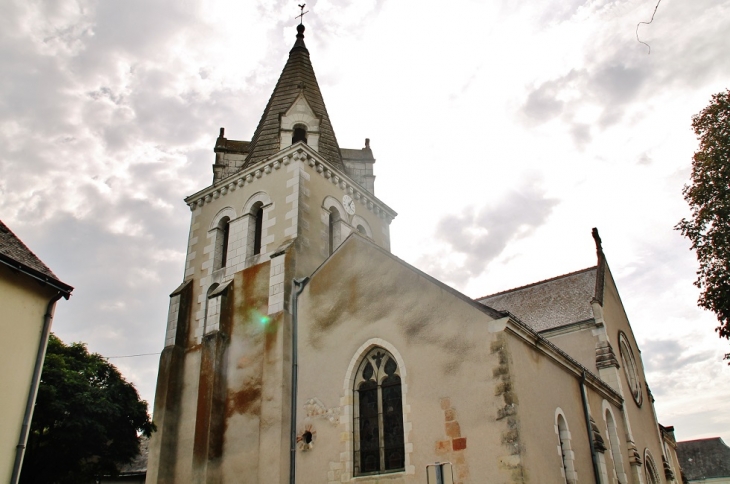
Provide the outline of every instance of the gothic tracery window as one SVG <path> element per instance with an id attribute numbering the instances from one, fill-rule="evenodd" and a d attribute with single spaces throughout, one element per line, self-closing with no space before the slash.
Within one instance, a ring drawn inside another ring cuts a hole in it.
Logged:
<path id="1" fill-rule="evenodd" d="M 404 470 L 404 442 L 402 396 L 400 372 L 396 361 L 391 354 L 382 348 L 377 347 L 368 352 L 358 368 L 354 384 L 354 467 L 355 475 L 374 474 Z"/>

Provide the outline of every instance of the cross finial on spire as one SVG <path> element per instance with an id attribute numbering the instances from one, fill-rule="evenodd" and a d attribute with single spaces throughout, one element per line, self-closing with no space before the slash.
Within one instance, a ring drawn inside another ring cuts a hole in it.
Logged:
<path id="1" fill-rule="evenodd" d="M 301 12 L 299 16 L 295 17 L 300 19 L 300 25 L 302 25 L 303 17 L 306 13 L 310 13 L 307 11 L 308 12 L 304 12 L 304 9 L 306 4 L 300 4 L 298 5 L 301 10 Z"/>

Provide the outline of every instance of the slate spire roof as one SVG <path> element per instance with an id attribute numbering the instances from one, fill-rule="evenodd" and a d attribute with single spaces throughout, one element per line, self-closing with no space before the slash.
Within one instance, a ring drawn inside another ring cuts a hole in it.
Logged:
<path id="1" fill-rule="evenodd" d="M 318 85 L 310 59 L 308 50 L 304 42 L 304 26 L 300 24 L 297 28 L 296 42 L 290 52 L 289 57 L 265 109 L 251 142 L 248 155 L 243 167 L 245 169 L 280 151 L 280 117 L 285 114 L 296 100 L 301 92 L 317 117 L 320 118 L 319 153 L 336 168 L 346 172 L 341 156 L 340 149 L 326 109 L 320 89 Z"/>

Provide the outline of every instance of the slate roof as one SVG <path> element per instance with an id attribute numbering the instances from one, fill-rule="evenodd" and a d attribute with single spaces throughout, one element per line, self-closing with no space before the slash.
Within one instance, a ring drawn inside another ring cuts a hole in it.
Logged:
<path id="1" fill-rule="evenodd" d="M 220 137 L 216 140 L 216 144 L 213 151 L 220 152 L 232 153 L 241 154 L 245 154 L 249 152 L 250 141 L 243 141 L 228 139 L 224 137 Z"/>
<path id="2" fill-rule="evenodd" d="M 677 443 L 677 453 L 681 467 L 687 479 L 691 481 L 705 479 L 723 477 L 730 477 L 730 449 L 720 437 L 703 439 L 680 442 Z"/>
<path id="3" fill-rule="evenodd" d="M 591 304 L 595 291 L 597 267 L 593 267 L 563 275 L 476 299 L 479 302 L 499 311 L 508 311 L 516 316 L 539 332 L 591 319 L 593 318 Z"/>
<path id="4" fill-rule="evenodd" d="M 342 159 L 349 161 L 356 161 L 361 162 L 365 161 L 370 162 L 375 162 L 371 148 L 351 149 L 342 148 L 340 150 Z"/>
<path id="5" fill-rule="evenodd" d="M 284 115 L 302 92 L 311 109 L 320 120 L 318 150 L 321 155 L 335 167 L 346 173 L 339 148 L 309 56 L 309 52 L 306 47 L 303 39 L 304 25 L 298 25 L 297 39 L 290 52 L 289 57 L 255 131 L 249 147 L 249 153 L 244 164 L 243 169 L 250 167 L 280 151 L 279 131 L 280 127 L 280 116 Z"/>
<path id="6" fill-rule="evenodd" d="M 58 278 L 10 229 L 0 220 L 0 261 L 16 269 L 24 271 L 33 277 L 60 289 L 67 293 L 71 292 L 73 288 L 62 282 Z"/>

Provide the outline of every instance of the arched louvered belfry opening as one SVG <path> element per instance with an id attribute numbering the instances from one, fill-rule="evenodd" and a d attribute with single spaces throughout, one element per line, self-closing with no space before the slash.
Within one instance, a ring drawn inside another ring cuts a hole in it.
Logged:
<path id="1" fill-rule="evenodd" d="M 214 269 L 219 269 L 226 266 L 230 233 L 230 221 L 229 217 L 223 217 L 219 222 L 217 227 L 216 240 L 215 238 L 216 247 L 214 259 Z"/>
<path id="2" fill-rule="evenodd" d="M 338 222 L 341 220 L 340 212 L 334 206 L 329 209 L 328 237 L 329 249 L 329 254 L 332 254 L 340 242 L 340 227 Z"/>
<path id="3" fill-rule="evenodd" d="M 294 144 L 300 141 L 307 143 L 307 127 L 301 124 L 298 124 L 293 127 L 292 144 Z"/>

